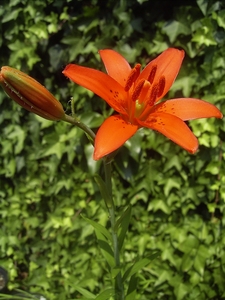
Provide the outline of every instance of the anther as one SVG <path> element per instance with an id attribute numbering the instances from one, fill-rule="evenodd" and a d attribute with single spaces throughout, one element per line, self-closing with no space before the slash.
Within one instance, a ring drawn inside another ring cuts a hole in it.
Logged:
<path id="1" fill-rule="evenodd" d="M 154 80 L 157 69 L 157 65 L 153 65 L 147 80 L 152 84 Z"/>
<path id="2" fill-rule="evenodd" d="M 156 101 L 156 100 L 158 96 L 158 92 L 159 88 L 158 84 L 154 85 L 153 84 L 151 91 L 148 103 L 150 106 L 153 106 Z"/>
<path id="3" fill-rule="evenodd" d="M 142 89 L 145 82 L 145 79 L 141 79 L 143 80 L 140 80 L 135 88 L 133 93 L 132 94 L 131 99 L 134 101 L 136 101 L 138 98 L 140 94 Z"/>
<path id="4" fill-rule="evenodd" d="M 161 76 L 158 83 L 158 92 L 157 96 L 159 97 L 163 94 L 165 86 L 165 77 L 163 76 Z"/>
<path id="5" fill-rule="evenodd" d="M 141 65 L 140 64 L 136 64 L 134 68 L 131 71 L 127 79 L 125 86 L 125 91 L 129 91 L 129 89 L 130 89 L 132 85 L 136 80 L 140 74 Z"/>

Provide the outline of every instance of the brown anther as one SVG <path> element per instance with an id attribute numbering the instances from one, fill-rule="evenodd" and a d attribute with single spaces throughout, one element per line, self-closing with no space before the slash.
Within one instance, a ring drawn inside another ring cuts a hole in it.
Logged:
<path id="1" fill-rule="evenodd" d="M 134 90 L 134 92 L 133 92 L 131 97 L 133 101 L 136 101 L 138 98 L 140 94 L 142 89 L 145 82 L 145 79 L 141 79 L 143 80 L 140 80 Z"/>
<path id="2" fill-rule="evenodd" d="M 136 64 L 134 68 L 131 71 L 127 79 L 125 86 L 125 91 L 129 91 L 129 89 L 130 89 L 132 85 L 136 80 L 140 74 L 141 65 L 140 64 Z"/>
<path id="3" fill-rule="evenodd" d="M 159 97 L 163 94 L 165 86 L 165 77 L 163 76 L 161 76 L 158 83 L 158 92 L 157 96 Z"/>
<path id="4" fill-rule="evenodd" d="M 147 80 L 152 84 L 154 80 L 157 69 L 157 65 L 153 65 Z"/>
<path id="5" fill-rule="evenodd" d="M 156 84 L 152 87 L 148 103 L 150 106 L 153 106 L 156 101 L 156 100 L 158 96 L 158 92 L 159 88 L 158 84 Z"/>

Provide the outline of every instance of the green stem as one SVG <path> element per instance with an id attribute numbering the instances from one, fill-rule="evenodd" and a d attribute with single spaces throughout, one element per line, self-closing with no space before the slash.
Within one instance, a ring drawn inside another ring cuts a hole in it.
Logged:
<path id="1" fill-rule="evenodd" d="M 64 121 L 74 125 L 80 128 L 86 133 L 90 140 L 91 140 L 92 144 L 94 144 L 95 134 L 92 130 L 83 123 L 77 118 L 76 119 L 75 115 L 72 117 L 68 115 L 65 114 Z"/>
<path id="2" fill-rule="evenodd" d="M 119 271 L 115 279 L 115 300 L 123 300 L 124 298 L 124 291 L 121 272 L 120 257 L 117 232 L 115 229 L 116 221 L 115 212 L 115 208 L 112 195 L 112 191 L 111 170 L 111 160 L 104 159 L 105 182 L 106 186 L 109 196 L 111 199 L 110 204 L 112 205 L 108 205 L 109 216 L 111 224 L 112 238 L 114 254 L 115 268 L 120 270 Z"/>

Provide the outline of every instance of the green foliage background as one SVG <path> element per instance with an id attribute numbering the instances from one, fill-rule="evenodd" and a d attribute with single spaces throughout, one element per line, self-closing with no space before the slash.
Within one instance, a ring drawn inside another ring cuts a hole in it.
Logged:
<path id="1" fill-rule="evenodd" d="M 103 101 L 91 93 L 68 81 L 61 73 L 66 64 L 73 62 L 103 70 L 98 53 L 99 49 L 112 48 L 124 55 L 130 63 L 140 62 L 144 65 L 169 46 L 186 49 L 186 56 L 180 73 L 167 97 L 197 97 L 213 103 L 225 114 L 225 1 L 204 0 L 162 1 L 130 0 L 118 1 L 110 0 L 56 1 L 2 0 L 0 6 L 1 30 L 0 41 L 0 64 L 17 68 L 28 73 L 46 86 L 62 103 L 66 111 L 70 115 L 70 99 L 74 96 L 77 115 L 95 131 L 111 111 Z M 88 295 L 82 296 L 81 286 L 96 295 L 111 285 L 104 260 L 97 243 L 93 228 L 82 218 L 81 214 L 105 225 L 108 221 L 108 215 L 92 175 L 101 170 L 101 164 L 92 160 L 93 149 L 82 131 L 65 123 L 47 121 L 25 111 L 14 103 L 0 89 L 0 103 L 1 107 L 0 122 L 0 265 L 9 271 L 10 278 L 9 289 L 19 288 L 44 294 L 48 299 L 88 299 Z M 147 300 L 154 299 L 225 299 L 225 163 L 225 120 L 204 119 L 190 122 L 191 127 L 199 140 L 200 146 L 197 155 L 190 155 L 164 137 L 150 130 L 142 130 L 121 149 L 114 162 L 114 184 L 115 200 L 119 210 L 131 202 L 133 207 L 131 221 L 123 252 L 124 269 L 128 267 L 138 258 L 145 258 L 158 250 L 159 255 L 147 266 L 138 272 L 138 292 L 136 299 Z"/>

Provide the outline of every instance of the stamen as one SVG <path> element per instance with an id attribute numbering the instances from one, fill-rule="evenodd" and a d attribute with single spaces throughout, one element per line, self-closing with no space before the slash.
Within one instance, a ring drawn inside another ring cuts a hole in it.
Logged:
<path id="1" fill-rule="evenodd" d="M 158 83 L 158 92 L 157 96 L 159 97 L 163 94 L 165 86 L 165 77 L 163 76 L 161 76 Z"/>
<path id="2" fill-rule="evenodd" d="M 125 91 L 129 91 L 129 89 L 130 89 L 132 85 L 136 80 L 140 74 L 141 65 L 140 64 L 136 64 L 134 68 L 131 71 L 127 79 L 127 81 L 125 85 Z"/>
<path id="3" fill-rule="evenodd" d="M 144 84 L 139 97 L 139 103 L 141 104 L 146 100 L 146 96 L 149 90 L 151 85 L 149 81 L 145 80 Z"/>
<path id="4" fill-rule="evenodd" d="M 131 99 L 134 101 L 136 101 L 138 98 L 142 90 L 143 86 L 145 82 L 145 79 L 141 79 L 143 80 L 140 80 L 135 88 L 133 93 L 132 94 Z"/>
<path id="5" fill-rule="evenodd" d="M 157 65 L 153 65 L 147 80 L 152 84 L 154 80 L 157 69 Z"/>
<path id="6" fill-rule="evenodd" d="M 156 85 L 153 85 L 150 95 L 148 102 L 149 105 L 152 106 L 153 106 L 158 96 L 158 92 L 159 88 L 158 84 L 154 84 Z"/>

